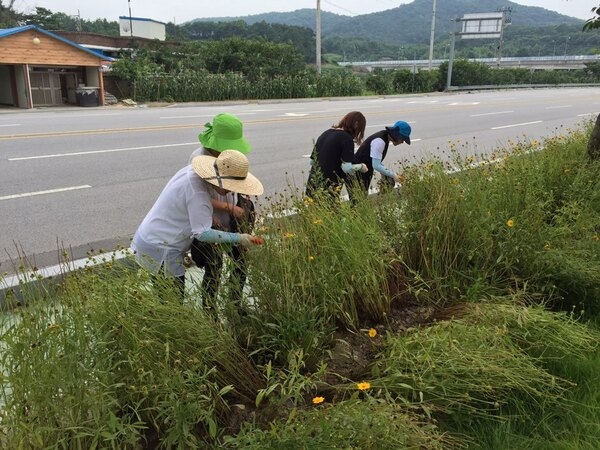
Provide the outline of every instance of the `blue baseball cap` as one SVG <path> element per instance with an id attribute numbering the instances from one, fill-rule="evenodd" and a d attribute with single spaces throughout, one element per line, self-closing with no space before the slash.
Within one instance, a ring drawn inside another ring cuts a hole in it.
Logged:
<path id="1" fill-rule="evenodd" d="M 397 121 L 391 126 L 386 128 L 392 139 L 397 140 L 400 138 L 409 145 L 411 144 L 410 137 L 411 131 L 411 127 L 407 122 L 403 121 Z"/>

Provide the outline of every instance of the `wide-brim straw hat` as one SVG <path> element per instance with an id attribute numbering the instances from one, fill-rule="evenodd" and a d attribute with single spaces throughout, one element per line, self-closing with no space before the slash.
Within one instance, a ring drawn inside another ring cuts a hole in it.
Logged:
<path id="1" fill-rule="evenodd" d="M 253 175 L 249 171 L 249 163 L 247 157 L 237 150 L 224 150 L 216 157 L 205 155 L 201 155 L 197 156 L 192 159 L 192 166 L 196 174 L 212 185 L 234 192 L 249 195 L 261 195 L 264 191 L 262 183 Z"/>

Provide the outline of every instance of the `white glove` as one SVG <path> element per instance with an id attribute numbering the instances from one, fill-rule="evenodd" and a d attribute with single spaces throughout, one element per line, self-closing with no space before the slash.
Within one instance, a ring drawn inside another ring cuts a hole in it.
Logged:
<path id="1" fill-rule="evenodd" d="M 244 246 L 245 247 L 249 247 L 253 245 L 252 239 L 252 235 L 243 233 L 244 234 L 240 234 L 240 245 Z"/>
<path id="2" fill-rule="evenodd" d="M 397 173 L 394 177 L 395 181 L 400 184 L 404 183 L 406 180 L 403 174 Z"/>
<path id="3" fill-rule="evenodd" d="M 263 245 L 264 243 L 264 238 L 263 238 L 259 236 L 247 234 L 240 234 L 240 245 L 247 247 L 254 245 Z"/>

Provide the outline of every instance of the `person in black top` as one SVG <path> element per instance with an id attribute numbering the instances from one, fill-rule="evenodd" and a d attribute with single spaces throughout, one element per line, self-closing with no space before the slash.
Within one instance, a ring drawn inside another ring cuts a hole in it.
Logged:
<path id="1" fill-rule="evenodd" d="M 305 191 L 306 196 L 312 198 L 320 191 L 329 195 L 332 200 L 339 200 L 339 193 L 347 178 L 347 174 L 367 170 L 367 166 L 363 164 L 353 164 L 354 156 L 354 143 L 361 144 L 366 126 L 365 116 L 360 111 L 354 111 L 346 114 L 337 125 L 334 125 L 320 135 L 315 143 L 311 156 L 311 167 Z"/>
<path id="2" fill-rule="evenodd" d="M 393 125 L 371 135 L 361 144 L 355 155 L 354 164 L 365 164 L 368 170 L 357 174 L 360 188 L 367 194 L 369 189 L 372 178 L 375 171 L 379 172 L 386 181 L 392 186 L 399 181 L 399 176 L 381 164 L 386 156 L 390 142 L 395 146 L 404 143 L 410 145 L 410 141 L 411 127 L 406 121 L 397 121 Z"/>

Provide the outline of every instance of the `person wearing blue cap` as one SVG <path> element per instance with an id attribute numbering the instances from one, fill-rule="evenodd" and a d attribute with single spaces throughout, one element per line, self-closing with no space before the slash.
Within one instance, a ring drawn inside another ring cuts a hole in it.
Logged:
<path id="1" fill-rule="evenodd" d="M 355 153 L 354 164 L 365 164 L 368 169 L 365 173 L 357 173 L 359 188 L 367 194 L 375 171 L 379 172 L 385 180 L 388 180 L 390 184 L 399 182 L 399 176 L 384 166 L 383 161 L 386 156 L 390 142 L 395 146 L 404 143 L 410 145 L 410 141 L 411 127 L 406 121 L 397 121 L 393 125 L 375 133 L 366 138 Z"/>

